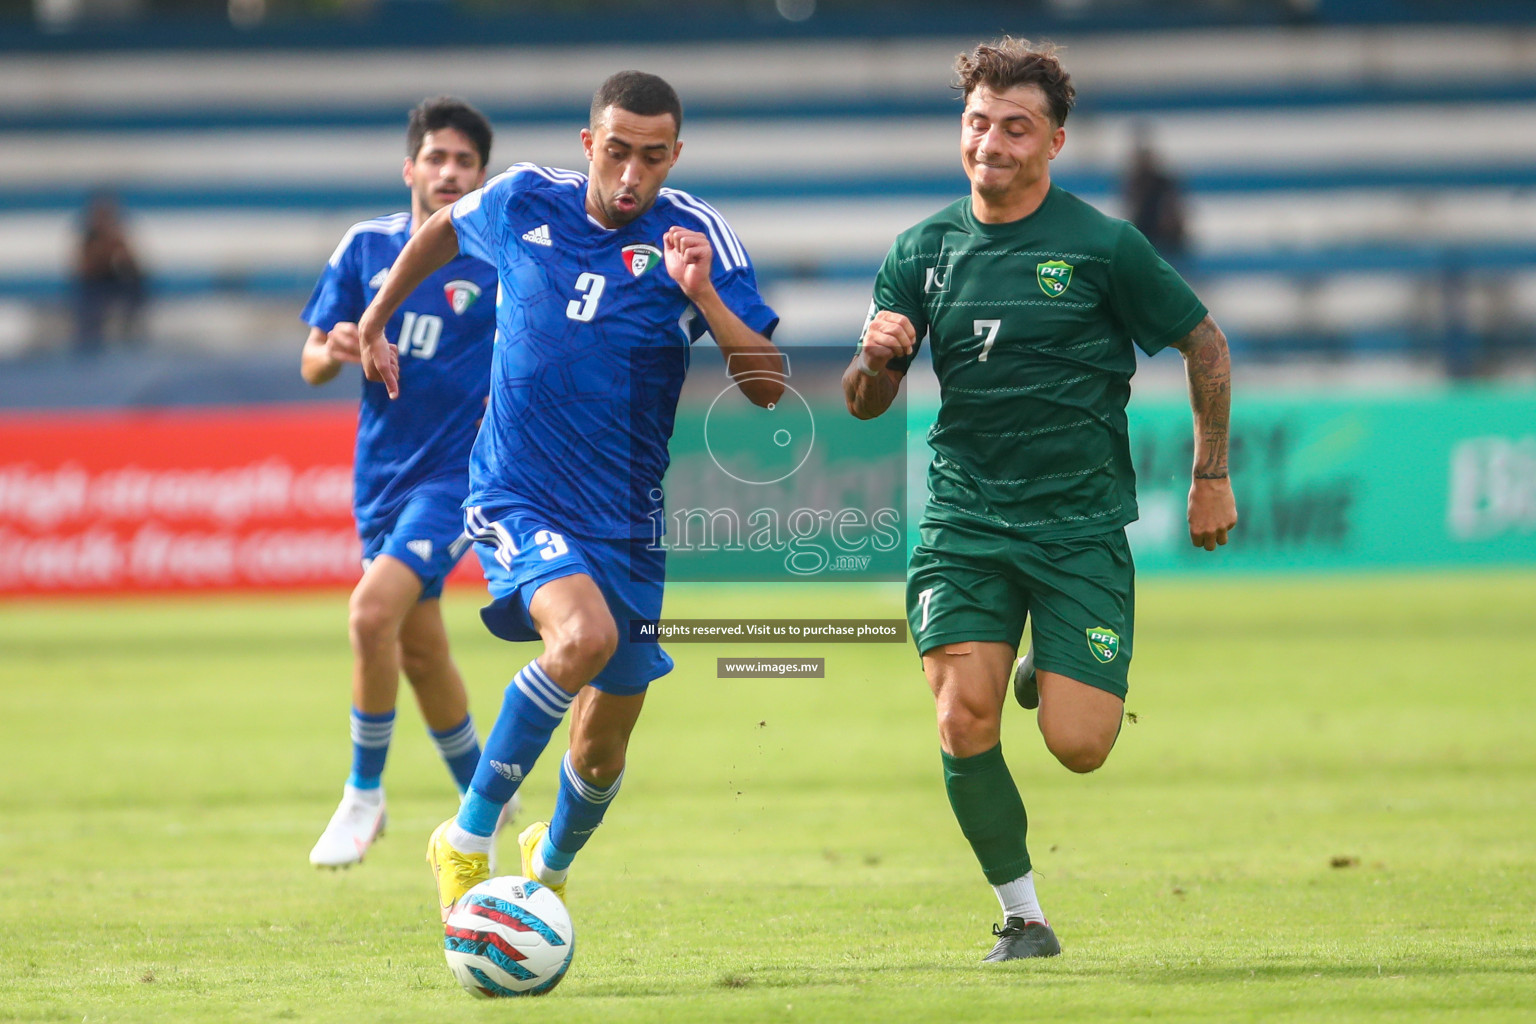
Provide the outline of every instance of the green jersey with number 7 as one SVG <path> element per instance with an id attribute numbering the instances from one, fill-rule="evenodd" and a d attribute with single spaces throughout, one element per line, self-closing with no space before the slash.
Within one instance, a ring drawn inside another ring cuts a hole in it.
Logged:
<path id="1" fill-rule="evenodd" d="M 1133 343 L 1150 355 L 1188 335 L 1208 314 L 1197 296 L 1133 225 L 1102 213 L 1067 191 L 1053 185 L 1038 210 L 1020 220 L 995 225 L 977 221 L 967 196 L 898 236 L 876 277 L 872 309 L 902 313 L 913 323 L 919 343 L 928 337 L 943 402 L 928 441 L 936 453 L 929 471 L 928 520 L 991 524 L 995 529 L 1039 540 L 1103 533 L 1121 528 L 1138 517 L 1125 411 L 1136 366 Z M 911 359 L 897 357 L 887 366 L 904 373 Z"/>

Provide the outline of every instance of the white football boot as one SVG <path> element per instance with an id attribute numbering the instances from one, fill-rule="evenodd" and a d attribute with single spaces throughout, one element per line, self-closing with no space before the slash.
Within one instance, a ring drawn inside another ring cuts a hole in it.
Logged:
<path id="1" fill-rule="evenodd" d="M 346 868 L 361 862 L 373 842 L 383 834 L 387 818 L 383 790 L 359 790 L 347 785 L 341 801 L 322 834 L 310 853 L 309 860 L 316 868 Z"/>

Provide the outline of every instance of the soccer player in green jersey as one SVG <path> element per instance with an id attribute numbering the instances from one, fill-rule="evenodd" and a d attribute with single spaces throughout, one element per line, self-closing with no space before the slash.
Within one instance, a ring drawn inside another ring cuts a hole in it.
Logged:
<path id="1" fill-rule="evenodd" d="M 930 497 L 908 573 L 907 614 L 936 706 L 946 788 L 954 813 L 1002 907 L 1005 922 L 987 962 L 1059 954 L 1061 948 L 1036 898 L 1022 800 L 1002 755 L 999 723 L 1011 675 L 1019 703 L 1038 710 L 1038 724 L 1049 750 L 1072 772 L 1091 772 L 1104 762 L 1119 733 L 1133 644 L 1134 570 L 1123 527 L 1137 518 L 1126 414 L 1137 345 L 1149 355 L 1171 345 L 1184 355 L 1195 424 L 1194 467 L 1187 511 L 1191 541 L 1209 551 L 1224 543 L 1238 520 L 1227 470 L 1230 364 L 1226 340 L 1194 293 L 1132 225 L 1103 214 L 1050 182 L 1049 163 L 1061 150 L 1075 90 L 1051 47 L 1008 38 L 958 57 L 956 87 L 964 93 L 960 150 L 972 192 L 899 236 L 882 264 L 858 355 L 842 377 L 848 407 L 859 419 L 877 416 L 890 406 L 922 337 L 928 336 L 942 399 L 931 435 Z M 1032 649 L 1015 659 L 1027 617 Z"/>

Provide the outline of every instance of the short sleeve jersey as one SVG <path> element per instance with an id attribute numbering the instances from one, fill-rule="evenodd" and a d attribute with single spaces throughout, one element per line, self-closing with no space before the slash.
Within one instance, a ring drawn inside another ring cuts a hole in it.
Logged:
<path id="1" fill-rule="evenodd" d="M 469 506 L 537 510 L 578 536 L 613 538 L 651 535 L 649 515 L 658 509 L 677 403 L 693 343 L 708 327 L 664 267 L 663 236 L 674 225 L 706 233 L 713 250 L 712 281 L 725 304 L 753 330 L 770 335 L 779 320 L 759 295 L 752 264 L 738 239 L 719 212 L 685 192 L 663 188 L 651 209 L 619 229 L 607 229 L 586 213 L 586 174 L 520 163 L 455 203 L 452 216 L 461 251 L 495 264 L 498 272 L 497 330 L 489 410 L 471 459 Z"/>
<path id="2" fill-rule="evenodd" d="M 354 513 L 364 532 L 388 520 L 416 488 L 426 485 L 455 489 L 461 497 L 468 485 L 468 460 L 488 389 L 494 319 L 495 271 L 488 263 L 460 256 L 432 275 L 409 296 L 386 325 L 385 336 L 399 348 L 400 397 L 392 402 L 383 383 L 363 381 L 354 463 Z M 410 236 L 410 214 L 405 212 L 358 223 L 348 231 L 329 260 L 301 317 L 307 324 L 328 332 L 338 323 L 359 321 Z"/>
<path id="3" fill-rule="evenodd" d="M 930 468 L 927 519 L 988 523 L 1005 531 L 1040 540 L 1108 532 L 1137 519 L 1137 508 L 1125 410 L 1136 365 L 1133 342 L 1150 355 L 1188 334 L 1207 313 L 1190 288 L 1131 224 L 1108 216 L 1054 185 L 1038 210 L 1016 222 L 989 225 L 976 220 L 968 196 L 898 236 L 878 273 L 871 310 L 897 311 L 911 319 L 919 340 L 928 337 L 942 401 L 928 440 L 935 453 Z M 909 359 L 889 364 L 904 372 Z"/>

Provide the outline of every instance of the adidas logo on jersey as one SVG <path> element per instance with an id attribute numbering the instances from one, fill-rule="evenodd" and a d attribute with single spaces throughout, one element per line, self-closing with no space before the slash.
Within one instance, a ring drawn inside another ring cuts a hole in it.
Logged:
<path id="1" fill-rule="evenodd" d="M 433 548 L 431 540 L 422 539 L 410 541 L 405 545 L 407 549 L 423 561 L 430 561 Z"/>
<path id="2" fill-rule="evenodd" d="M 543 224 L 525 233 L 521 237 L 525 241 L 535 244 L 545 246 L 552 246 L 550 231 L 548 224 Z"/>
<path id="3" fill-rule="evenodd" d="M 378 271 L 368 282 L 368 287 L 376 290 L 381 288 L 392 268 L 387 266 Z"/>

